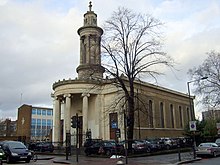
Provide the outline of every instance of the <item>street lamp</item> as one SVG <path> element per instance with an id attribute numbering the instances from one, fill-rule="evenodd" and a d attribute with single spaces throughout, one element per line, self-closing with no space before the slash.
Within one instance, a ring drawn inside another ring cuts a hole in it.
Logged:
<path id="1" fill-rule="evenodd" d="M 190 83 L 195 82 L 200 80 L 204 80 L 208 78 L 209 77 L 202 77 L 202 78 L 195 80 L 194 80 L 187 82 L 188 91 L 189 101 L 189 109 L 191 114 L 191 118 L 192 116 L 194 120 L 195 116 L 195 113 L 192 113 L 192 109 L 193 111 L 192 106 L 190 91 Z M 196 158 L 196 150 L 195 152 L 196 147 L 195 132 L 194 130 L 194 137 L 193 141 L 194 141 L 193 147 L 193 151 L 194 159 Z"/>

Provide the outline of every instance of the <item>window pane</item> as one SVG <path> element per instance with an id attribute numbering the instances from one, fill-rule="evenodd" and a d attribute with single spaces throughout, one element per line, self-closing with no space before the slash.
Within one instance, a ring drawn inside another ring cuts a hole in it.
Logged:
<path id="1" fill-rule="evenodd" d="M 42 115 L 46 116 L 44 115 L 46 115 L 46 110 L 42 110 Z"/>
<path id="2" fill-rule="evenodd" d="M 47 110 L 47 114 L 48 116 L 52 116 L 52 110 Z"/>
<path id="3" fill-rule="evenodd" d="M 41 109 L 37 109 L 37 115 L 41 115 Z"/>
<path id="4" fill-rule="evenodd" d="M 32 109 L 32 114 L 35 115 L 36 113 L 36 109 Z"/>

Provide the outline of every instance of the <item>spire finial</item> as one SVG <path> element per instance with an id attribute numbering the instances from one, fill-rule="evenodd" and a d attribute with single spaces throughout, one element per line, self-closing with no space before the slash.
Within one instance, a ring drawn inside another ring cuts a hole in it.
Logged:
<path id="1" fill-rule="evenodd" d="M 90 0 L 89 5 L 89 11 L 92 11 L 92 2 Z"/>

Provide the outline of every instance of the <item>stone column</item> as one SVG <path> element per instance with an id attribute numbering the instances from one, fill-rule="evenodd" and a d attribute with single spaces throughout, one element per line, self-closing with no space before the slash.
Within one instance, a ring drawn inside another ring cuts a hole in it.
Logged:
<path id="1" fill-rule="evenodd" d="M 83 132 L 86 132 L 88 128 L 88 96 L 89 98 L 90 94 L 85 93 L 87 94 L 82 94 L 83 100 L 82 112 L 83 116 Z"/>
<path id="2" fill-rule="evenodd" d="M 71 116 L 70 112 L 71 106 L 71 94 L 65 94 L 64 96 L 66 101 L 65 108 L 65 112 L 64 110 L 65 116 L 65 129 L 67 133 L 70 133 L 71 125 Z"/>
<path id="3" fill-rule="evenodd" d="M 55 106 L 53 112 L 54 110 L 53 115 L 53 142 L 60 142 L 61 130 L 60 132 L 61 126 L 60 126 L 61 124 L 60 122 L 61 118 L 61 103 L 59 98 L 57 97 L 55 97 Z"/>

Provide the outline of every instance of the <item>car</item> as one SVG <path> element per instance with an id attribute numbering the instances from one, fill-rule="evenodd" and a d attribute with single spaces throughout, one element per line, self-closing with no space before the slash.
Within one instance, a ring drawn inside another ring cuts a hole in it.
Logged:
<path id="1" fill-rule="evenodd" d="M 217 157 L 215 156 L 220 155 L 220 148 L 216 143 L 208 142 L 206 143 L 202 143 L 197 147 L 196 151 L 196 155 L 199 156 L 210 156 Z"/>
<path id="2" fill-rule="evenodd" d="M 140 153 L 149 152 L 149 149 L 148 151 L 149 148 L 146 148 L 146 143 L 142 140 L 132 140 L 132 148 L 131 153 L 136 154 L 136 153 Z M 125 147 L 125 141 L 124 140 L 119 143 Z"/>
<path id="3" fill-rule="evenodd" d="M 5 158 L 5 153 L 2 148 L 0 144 L 0 160 L 4 160 L 6 157 Z"/>
<path id="4" fill-rule="evenodd" d="M 219 147 L 220 145 L 220 138 L 219 138 L 215 140 L 215 142 Z"/>
<path id="5" fill-rule="evenodd" d="M 54 147 L 52 143 L 50 142 L 38 142 L 34 143 L 30 143 L 28 147 L 28 149 L 35 151 L 45 152 L 46 151 L 53 152 L 54 151 Z"/>
<path id="6" fill-rule="evenodd" d="M 109 156 L 113 155 L 114 154 L 122 154 L 124 153 L 124 149 L 123 145 L 116 143 L 113 141 L 101 140 L 103 141 L 99 141 L 93 142 L 93 144 L 86 147 L 85 146 L 85 151 L 84 151 L 87 156 L 92 154 L 96 154 L 100 155 L 103 154 Z"/>
<path id="7" fill-rule="evenodd" d="M 158 140 L 154 139 L 146 139 L 146 141 L 145 139 L 146 143 L 148 143 L 149 148 L 150 146 L 150 151 L 152 152 L 161 150 L 161 145 L 160 145 Z"/>
<path id="8" fill-rule="evenodd" d="M 23 143 L 18 141 L 4 141 L 2 144 L 2 150 L 4 151 L 6 159 L 6 162 L 9 163 L 19 161 L 24 161 L 28 163 L 30 162 L 31 158 L 31 153 Z"/>

